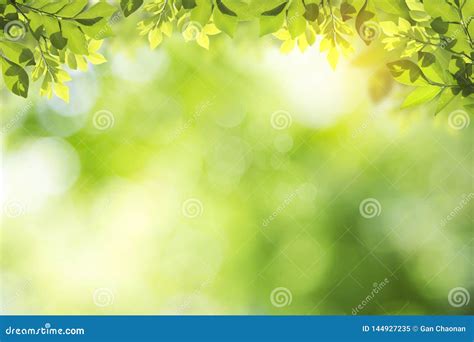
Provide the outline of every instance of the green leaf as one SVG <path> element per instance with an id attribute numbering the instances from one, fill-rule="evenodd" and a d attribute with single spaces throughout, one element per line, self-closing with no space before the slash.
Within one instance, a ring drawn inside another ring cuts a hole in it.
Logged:
<path id="1" fill-rule="evenodd" d="M 47 35 L 51 35 L 52 34 L 60 31 L 59 20 L 54 17 L 48 16 L 44 16 L 43 21 L 44 29 Z"/>
<path id="2" fill-rule="evenodd" d="M 230 36 L 231 37 L 233 37 L 237 26 L 238 21 L 237 17 L 225 14 L 219 10 L 215 11 L 214 11 L 213 15 L 214 23 L 218 29 L 224 32 Z"/>
<path id="3" fill-rule="evenodd" d="M 67 103 L 69 102 L 69 88 L 65 85 L 61 83 L 54 83 L 53 89 L 54 87 L 54 92 L 56 95 L 58 97 Z"/>
<path id="4" fill-rule="evenodd" d="M 53 34 L 50 37 L 51 44 L 56 48 L 60 50 L 64 49 L 65 46 L 66 48 L 67 43 L 67 39 L 62 36 L 61 32 L 57 32 Z"/>
<path id="5" fill-rule="evenodd" d="M 393 62 L 387 64 L 387 65 L 393 77 L 399 82 L 403 84 L 410 85 L 422 86 L 429 85 L 422 71 L 418 65 L 413 62 L 409 60 L 400 60 Z"/>
<path id="6" fill-rule="evenodd" d="M 113 31 L 111 26 L 106 18 L 102 18 L 97 22 L 91 25 L 80 25 L 81 29 L 87 36 L 92 38 L 96 40 L 101 40 L 107 37 L 110 37 L 114 35 Z"/>
<path id="7" fill-rule="evenodd" d="M 41 96 L 45 96 L 49 98 L 51 98 L 53 89 L 52 88 L 53 83 L 51 75 L 48 73 L 46 73 L 40 88 L 40 94 Z"/>
<path id="8" fill-rule="evenodd" d="M 442 83 L 450 83 L 452 79 L 448 79 L 449 75 L 447 72 L 446 67 L 443 66 L 443 58 L 436 58 L 442 54 L 438 53 L 437 56 L 434 54 L 426 52 L 418 52 L 418 64 L 421 68 L 425 77 L 431 81 Z"/>
<path id="9" fill-rule="evenodd" d="M 435 86 L 428 86 L 424 87 L 419 87 L 409 94 L 403 103 L 401 108 L 403 109 L 414 106 L 429 102 L 435 98 L 442 90 L 442 88 Z"/>
<path id="10" fill-rule="evenodd" d="M 61 0 L 57 1 L 50 1 L 47 5 L 40 7 L 37 5 L 34 7 L 39 8 L 40 8 L 42 12 L 50 13 L 51 14 L 55 14 L 58 12 L 68 4 L 70 2 L 67 0 Z"/>
<path id="11" fill-rule="evenodd" d="M 191 12 L 191 20 L 197 22 L 203 26 L 207 24 L 212 14 L 212 5 L 210 1 L 208 0 L 196 0 L 197 4 L 197 8 L 196 6 Z"/>
<path id="12" fill-rule="evenodd" d="M 25 70 L 19 65 L 2 57 L 1 62 L 3 77 L 6 86 L 15 94 L 25 98 L 28 96 L 29 80 L 28 76 Z"/>
<path id="13" fill-rule="evenodd" d="M 303 16 L 306 10 L 302 2 L 298 1 L 292 1 L 288 9 L 287 17 L 287 21 L 288 29 L 292 38 L 296 38 L 305 32 L 306 28 L 306 21 Z"/>
<path id="14" fill-rule="evenodd" d="M 29 48 L 25 46 L 15 42 L 4 41 L 0 41 L 0 49 L 3 53 L 6 58 L 15 63 L 19 64 L 23 66 L 28 66 L 35 65 L 35 61 L 33 53 Z"/>
<path id="15" fill-rule="evenodd" d="M 449 105 L 458 95 L 459 94 L 454 94 L 450 88 L 443 89 L 439 97 L 436 110 L 435 115 L 439 113 Z"/>
<path id="16" fill-rule="evenodd" d="M 355 8 L 350 4 L 346 2 L 345 2 L 341 4 L 341 14 L 344 21 L 346 21 L 352 18 L 354 14 L 358 13 L 357 12 Z M 315 7 L 313 16 L 311 16 L 315 18 L 312 20 L 308 19 L 308 18 L 305 14 L 305 18 L 311 21 L 315 21 L 317 19 L 319 12 L 319 5 L 317 4 L 309 4 Z M 308 5 L 306 6 L 307 10 L 309 5 Z"/>
<path id="17" fill-rule="evenodd" d="M 143 4 L 143 0 L 121 0 L 120 5 L 123 12 L 126 18 L 127 17 L 129 16 L 138 10 Z"/>
<path id="18" fill-rule="evenodd" d="M 63 35 L 68 41 L 67 47 L 74 53 L 77 54 L 86 55 L 88 54 L 87 43 L 86 39 L 83 32 L 79 28 L 79 27 L 72 23 L 68 21 L 62 21 L 62 31 Z"/>
<path id="19" fill-rule="evenodd" d="M 44 31 L 44 18 L 47 16 L 44 16 L 32 11 L 28 15 L 29 21 L 30 19 L 29 25 L 35 38 L 40 39 L 40 38 Z"/>
<path id="20" fill-rule="evenodd" d="M 57 14 L 58 15 L 62 17 L 71 18 L 76 16 L 84 10 L 88 3 L 88 0 L 70 0 L 70 3 L 62 8 Z"/>
<path id="21" fill-rule="evenodd" d="M 194 0 L 182 0 L 182 4 L 184 8 L 190 10 L 188 9 L 192 9 L 197 6 L 196 1 Z"/>
<path id="22" fill-rule="evenodd" d="M 286 7 L 288 3 L 288 1 L 284 2 L 278 6 L 270 10 L 266 11 L 261 14 L 263 16 L 278 16 L 280 13 L 284 12 L 283 11 Z"/>
<path id="23" fill-rule="evenodd" d="M 155 28 L 149 32 L 148 37 L 148 38 L 150 45 L 151 48 L 154 49 L 159 45 L 160 45 L 163 40 L 163 34 L 160 28 L 157 27 Z"/>
<path id="24" fill-rule="evenodd" d="M 406 17 L 407 15 L 408 10 L 406 4 L 404 0 L 377 0 L 375 3 L 377 10 L 380 10 L 386 13 L 392 14 L 397 16 L 398 17 Z"/>
<path id="25" fill-rule="evenodd" d="M 267 34 L 273 33 L 277 31 L 283 26 L 285 18 L 285 12 L 279 12 L 281 13 L 275 16 L 263 16 L 263 14 L 260 18 L 260 36 L 263 36 Z"/>
<path id="26" fill-rule="evenodd" d="M 104 18 L 112 16 L 117 10 L 114 6 L 111 5 L 106 2 L 99 2 L 87 10 L 75 17 L 76 21 L 77 19 L 94 20 L 99 20 L 102 18 Z"/>
<path id="27" fill-rule="evenodd" d="M 434 31 L 440 34 L 446 34 L 448 31 L 449 27 L 449 23 L 443 21 L 441 17 L 439 17 L 435 19 L 430 24 Z"/>
<path id="28" fill-rule="evenodd" d="M 459 21 L 459 17 L 455 7 L 451 5 L 445 0 L 424 0 L 423 3 L 425 11 L 433 18 L 441 17 L 445 22 L 454 21 Z M 468 2 L 473 0 L 467 0 Z"/>
<path id="29" fill-rule="evenodd" d="M 237 17 L 237 14 L 226 6 L 223 2 L 222 0 L 216 0 L 217 7 L 222 14 L 230 16 Z"/>

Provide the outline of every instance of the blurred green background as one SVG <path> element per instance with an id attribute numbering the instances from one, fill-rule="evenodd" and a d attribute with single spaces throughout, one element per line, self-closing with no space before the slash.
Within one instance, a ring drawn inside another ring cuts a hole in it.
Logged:
<path id="1" fill-rule="evenodd" d="M 430 106 L 398 110 L 409 89 L 391 85 L 385 97 L 374 103 L 368 93 L 375 69 L 358 67 L 348 59 L 333 72 L 324 57 L 314 50 L 283 55 L 271 41 L 217 39 L 209 52 L 179 38 L 167 41 L 159 50 L 150 51 L 143 41 L 124 39 L 107 48 L 109 62 L 73 77 L 70 103 L 39 98 L 19 99 L 2 90 L 0 105 L 2 116 L 2 143 L 1 313 L 20 314 L 466 314 L 474 312 L 466 295 L 473 294 L 473 124 L 465 123 L 461 129 L 449 122 L 449 112 L 459 110 L 454 102 L 447 112 L 434 117 Z M 455 293 L 461 287 L 461 306 Z"/>

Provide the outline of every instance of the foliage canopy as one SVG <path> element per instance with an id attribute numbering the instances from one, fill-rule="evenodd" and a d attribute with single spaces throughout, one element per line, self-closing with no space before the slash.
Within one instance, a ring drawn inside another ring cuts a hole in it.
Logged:
<path id="1" fill-rule="evenodd" d="M 281 42 L 281 50 L 286 53 L 297 47 L 302 51 L 318 43 L 321 51 L 327 53 L 328 62 L 335 68 L 341 56 L 349 57 L 354 52 L 352 36 L 358 36 L 368 45 L 381 39 L 390 61 L 387 66 L 394 78 L 401 83 L 416 87 L 402 106 L 407 107 L 436 100 L 438 113 L 457 97 L 462 98 L 466 108 L 474 109 L 473 63 L 474 59 L 474 1 L 468 0 L 240 0 L 121 0 L 117 8 L 102 0 L 93 4 L 86 0 L 0 0 L 0 61 L 5 84 L 12 93 L 27 98 L 30 81 L 41 81 L 41 95 L 50 97 L 54 94 L 66 101 L 70 98 L 66 82 L 71 80 L 68 70 L 86 70 L 89 64 L 101 64 L 107 60 L 98 52 L 103 40 L 113 36 L 111 25 L 116 19 L 133 15 L 139 16 L 138 33 L 147 37 L 151 48 L 156 48 L 176 30 L 181 33 L 186 41 L 195 41 L 204 48 L 209 49 L 211 37 L 223 33 L 232 38 L 240 21 L 259 21 L 261 36 L 271 34 Z"/>

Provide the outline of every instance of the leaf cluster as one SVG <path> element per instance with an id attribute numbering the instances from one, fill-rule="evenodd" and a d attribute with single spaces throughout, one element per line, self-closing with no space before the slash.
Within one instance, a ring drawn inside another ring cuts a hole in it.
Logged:
<path id="1" fill-rule="evenodd" d="M 71 79 L 68 70 L 87 70 L 88 63 L 97 64 L 105 62 L 105 58 L 98 52 L 103 39 L 111 35 L 109 19 L 118 10 L 105 1 L 100 1 L 91 6 L 87 0 L 0 0 L 0 60 L 4 82 L 10 91 L 19 96 L 27 98 L 30 82 L 41 81 L 40 94 L 50 98 L 54 94 L 65 101 L 69 100 L 69 89 L 66 83 Z"/>
<path id="2" fill-rule="evenodd" d="M 126 17 L 135 13 L 139 16 L 138 33 L 147 37 L 151 48 L 156 48 L 177 30 L 187 41 L 194 41 L 208 50 L 211 41 L 210 37 L 223 33 L 233 37 L 240 21 L 259 21 L 261 36 L 271 34 L 281 42 L 281 50 L 286 53 L 297 47 L 302 51 L 315 44 L 326 54 L 331 67 L 336 68 L 341 56 L 348 57 L 354 50 L 353 37 L 358 36 L 367 46 L 376 41 L 382 43 L 389 58 L 388 69 L 398 82 L 416 87 L 404 102 L 403 108 L 437 100 L 437 113 L 443 109 L 458 96 L 469 109 L 474 106 L 473 64 L 474 60 L 474 1 L 469 0 L 220 0 L 120 0 L 121 13 Z M 98 52 L 103 39 L 112 35 L 110 20 L 119 10 L 104 0 L 91 4 L 86 0 L 0 0 L 0 58 L 3 77 L 8 88 L 15 94 L 27 97 L 30 80 L 41 81 L 41 94 L 50 97 L 54 94 L 67 101 L 69 96 L 66 82 L 70 80 L 68 70 L 86 70 L 89 63 L 96 64 L 105 62 L 105 58 Z"/>

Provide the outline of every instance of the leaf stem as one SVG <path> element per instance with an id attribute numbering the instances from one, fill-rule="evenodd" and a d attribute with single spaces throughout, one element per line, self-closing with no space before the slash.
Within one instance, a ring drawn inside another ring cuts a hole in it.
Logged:
<path id="1" fill-rule="evenodd" d="M 468 28 L 469 24 L 473 17 L 468 18 L 469 22 L 467 23 L 466 23 L 462 10 L 461 6 L 457 6 L 457 7 L 459 18 L 460 16 L 461 25 L 466 36 L 470 45 L 471 49 L 474 49 L 474 42 Z M 471 1 L 473 0 L 469 0 Z"/>
<path id="2" fill-rule="evenodd" d="M 447 51 L 453 54 L 460 56 L 465 57 L 472 61 L 473 61 L 473 58 L 464 52 L 457 52 L 451 49 L 446 47 L 442 47 L 440 44 L 434 43 L 430 41 L 424 41 L 412 36 L 401 34 L 403 35 L 395 35 L 396 37 L 403 38 L 407 38 L 417 42 L 421 44 L 437 47 L 439 47 L 443 48 Z"/>
<path id="3" fill-rule="evenodd" d="M 64 20 L 74 20 L 74 18 L 72 17 L 66 17 L 62 16 L 52 13 L 46 12 L 36 8 L 32 7 L 28 5 L 22 4 L 17 4 L 17 5 L 28 9 L 35 12 L 48 16 L 58 19 L 59 22 L 59 19 Z M 17 8 L 16 5 L 15 7 Z"/>
<path id="4" fill-rule="evenodd" d="M 29 29 L 32 34 L 33 37 L 37 43 L 37 46 L 39 50 L 41 58 L 45 64 L 47 70 L 52 76 L 52 73 L 50 69 L 50 66 L 47 61 L 45 56 L 45 52 L 42 47 L 41 45 L 41 41 L 35 36 L 34 31 L 31 26 L 30 24 L 30 20 L 28 17 L 17 4 L 16 1 L 10 0 L 10 1 L 12 5 L 17 11 L 19 13 L 23 16 Z M 43 39 L 45 39 L 44 36 Z"/>
<path id="5" fill-rule="evenodd" d="M 156 24 L 155 24 L 154 28 L 156 28 L 161 24 L 163 17 L 164 14 L 166 10 L 167 5 L 168 7 L 169 0 L 165 0 L 165 1 L 162 8 L 161 12 Z"/>

